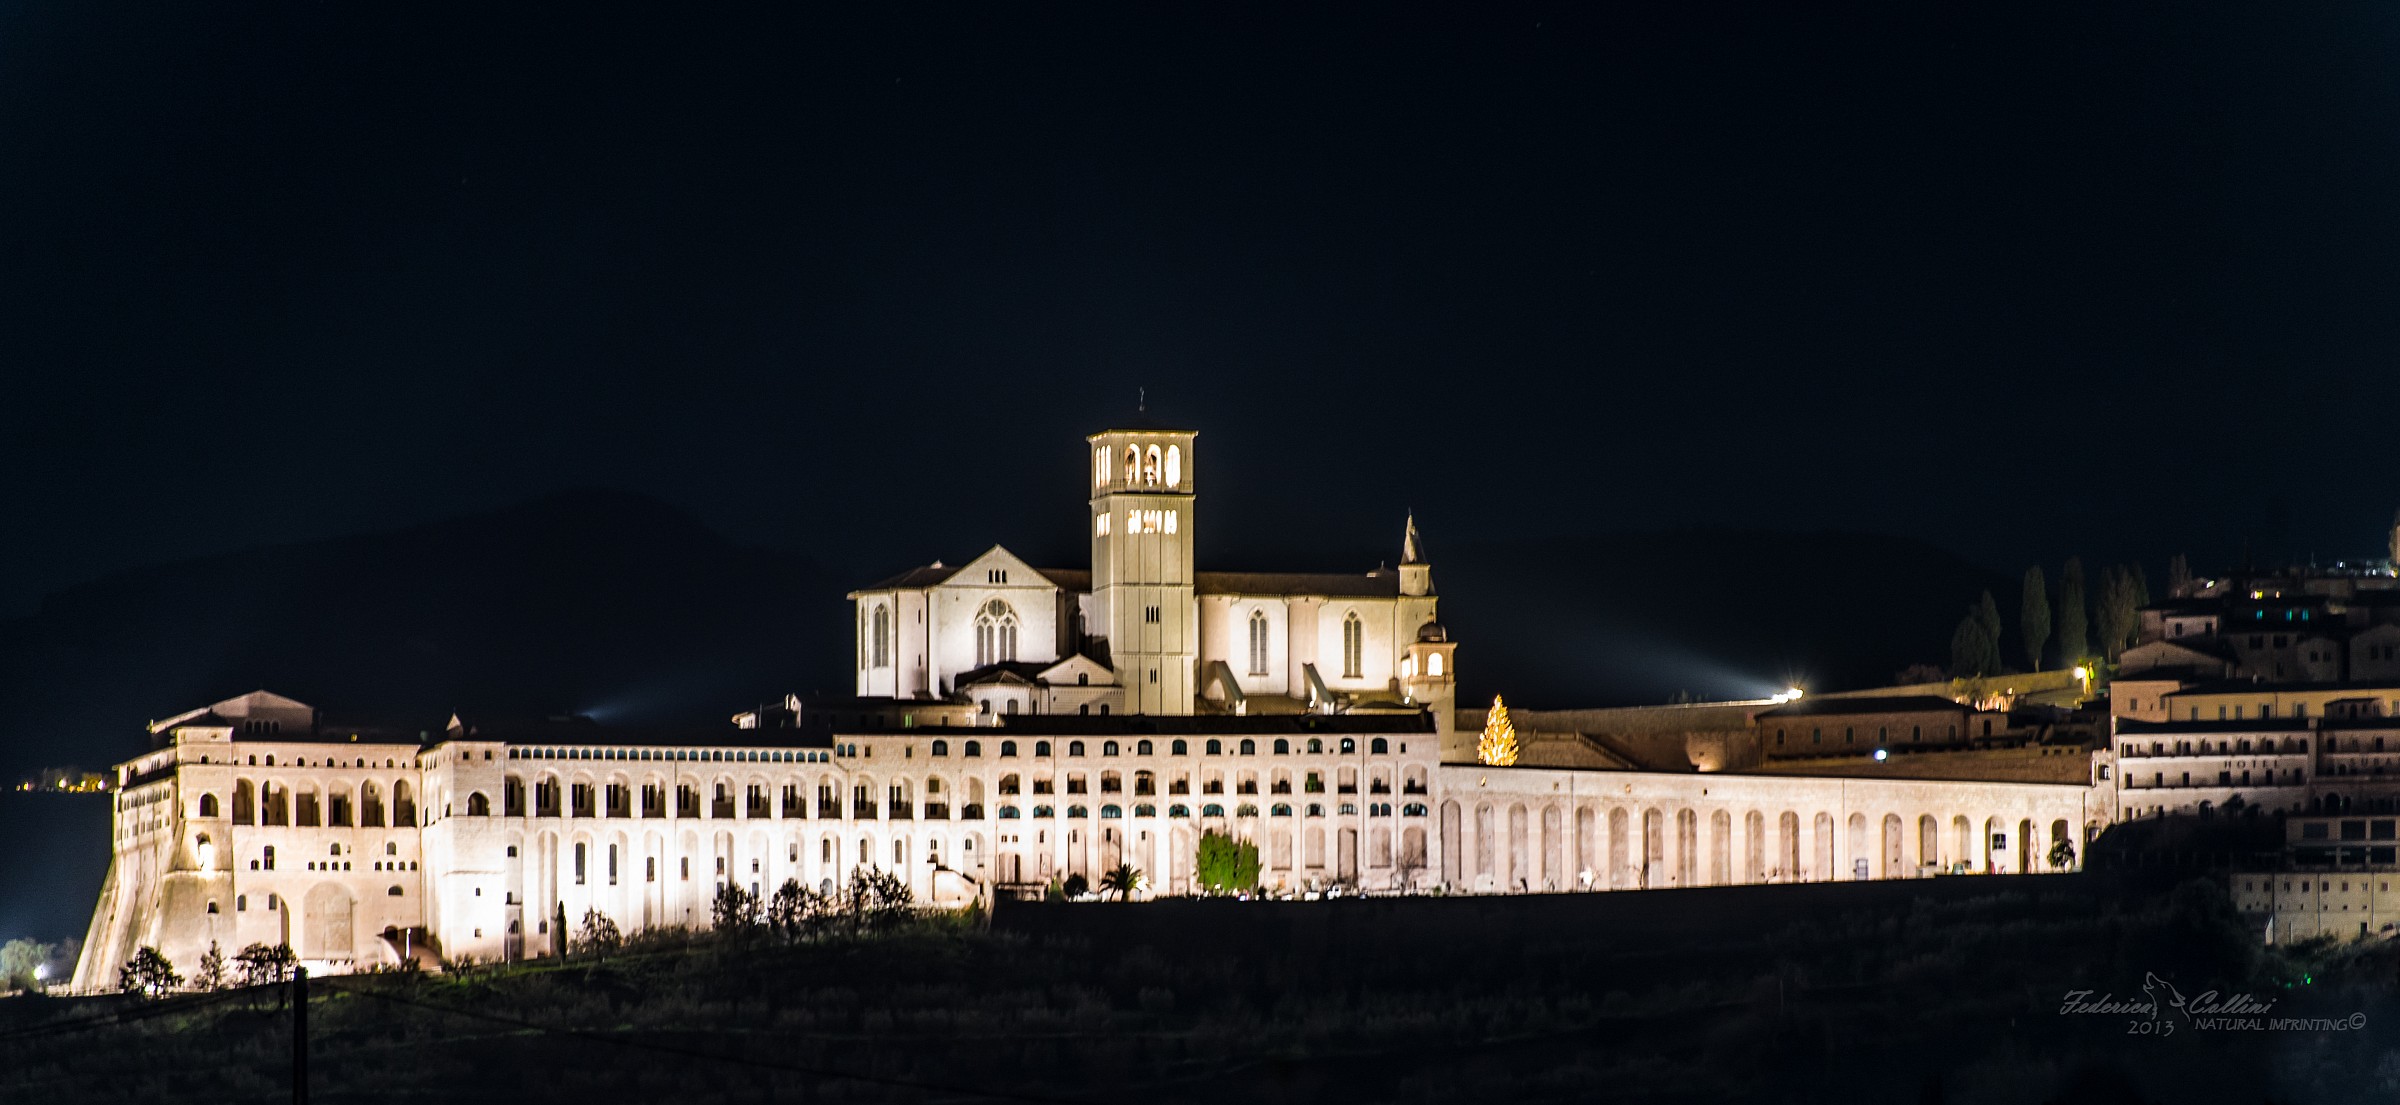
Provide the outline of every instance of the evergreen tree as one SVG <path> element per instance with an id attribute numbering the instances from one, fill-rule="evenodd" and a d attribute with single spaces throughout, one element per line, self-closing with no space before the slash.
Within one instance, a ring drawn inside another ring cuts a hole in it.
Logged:
<path id="1" fill-rule="evenodd" d="M 134 956 L 120 968 L 120 989 L 125 992 L 152 998 L 162 997 L 181 986 L 183 979 L 167 958 L 154 947 L 145 945 L 138 948 Z"/>
<path id="2" fill-rule="evenodd" d="M 2113 661 L 2138 633 L 2137 583 L 2133 573 L 2119 568 L 2110 568 L 2105 571 L 2098 617 L 2101 650 L 2108 660 Z"/>
<path id="3" fill-rule="evenodd" d="M 1195 873 L 1201 889 L 1210 893 L 1228 893 L 1256 889 L 1260 871 L 1259 853 L 1255 844 L 1241 841 L 1228 835 L 1211 830 L 1203 833 L 1199 841 Z"/>
<path id="4" fill-rule="evenodd" d="M 2038 565 L 2028 568 L 2023 580 L 2020 610 L 2020 629 L 2030 670 L 2041 671 L 2045 646 L 2051 633 L 2051 610 L 2043 570 Z"/>
<path id="5" fill-rule="evenodd" d="M 2171 597 L 2184 597 L 2191 589 L 2193 580 L 2184 554 L 2177 553 L 2169 561 L 2169 593 Z"/>
<path id="6" fill-rule="evenodd" d="M 1515 764 L 1518 748 L 1513 726 L 1501 697 L 1496 695 L 1493 705 L 1487 715 L 1487 722 L 1478 743 L 1478 758 L 1481 763 L 1490 766 L 1509 766 Z"/>
<path id="7" fill-rule="evenodd" d="M 2087 605 L 2084 574 L 2079 558 L 2069 557 L 2062 571 L 2058 616 L 2056 620 L 2061 663 L 2071 665 L 2079 663 L 2090 655 L 2087 625 Z"/>
<path id="8" fill-rule="evenodd" d="M 1958 678 L 1979 678 L 1993 673 L 1997 651 L 1984 622 L 1974 608 L 1970 608 L 1954 631 L 1951 649 L 1952 657 L 1951 673 Z"/>
<path id="9" fill-rule="evenodd" d="M 1985 658 L 1986 674 L 1996 674 L 2005 669 L 2005 660 L 2000 648 L 2003 635 L 2003 622 L 1993 595 L 1986 589 L 1974 610 L 1974 614 L 1981 627 L 1989 651 Z"/>
<path id="10" fill-rule="evenodd" d="M 218 942 L 212 940 L 207 951 L 201 959 L 193 980 L 196 988 L 203 991 L 216 991 L 224 988 L 228 980 L 228 969 L 227 960 Z"/>

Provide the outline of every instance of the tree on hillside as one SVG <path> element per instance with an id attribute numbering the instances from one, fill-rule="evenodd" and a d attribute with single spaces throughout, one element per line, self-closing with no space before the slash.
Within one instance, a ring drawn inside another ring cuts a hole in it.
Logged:
<path id="1" fill-rule="evenodd" d="M 2044 573 L 2037 564 L 2027 569 L 2023 580 L 2020 607 L 2020 630 L 2030 671 L 2041 671 L 2045 647 L 2051 632 L 2051 610 Z"/>
<path id="2" fill-rule="evenodd" d="M 205 992 L 216 991 L 224 988 L 228 980 L 228 964 L 218 942 L 212 940 L 206 952 L 202 957 L 193 979 L 195 988 Z"/>
<path id="3" fill-rule="evenodd" d="M 907 919 L 914 911 L 913 891 L 899 876 L 877 867 L 854 868 L 845 892 L 845 903 L 853 928 L 883 929 L 892 927 Z"/>
<path id="4" fill-rule="evenodd" d="M 1143 873 L 1127 863 L 1122 862 L 1103 874 L 1100 885 L 1103 892 L 1115 893 L 1121 902 L 1130 900 L 1130 895 L 1143 889 L 1147 881 Z"/>
<path id="5" fill-rule="evenodd" d="M 30 939 L 15 939 L 0 947 L 0 990 L 35 989 L 37 971 L 47 962 L 52 953 L 53 945 L 40 943 Z"/>
<path id="6" fill-rule="evenodd" d="M 620 948 L 623 942 L 621 930 L 614 920 L 596 909 L 587 909 L 575 938 L 576 950 L 580 953 L 602 958 Z"/>
<path id="7" fill-rule="evenodd" d="M 245 987 L 288 981 L 297 965 L 297 956 L 287 944 L 268 945 L 253 942 L 235 955 L 235 962 L 240 984 Z"/>
<path id="8" fill-rule="evenodd" d="M 1988 673 L 1983 664 L 1983 658 L 1990 646 L 1980 622 L 1971 611 L 1963 617 L 1954 630 L 1951 645 L 1951 671 L 1961 678 L 1977 677 Z"/>
<path id="9" fill-rule="evenodd" d="M 1991 592 L 1987 589 L 1982 595 L 1975 614 L 1992 646 L 1991 663 L 1991 673 L 1995 674 L 2005 669 L 2005 660 L 2001 650 L 2003 638 L 2003 622 L 1996 602 Z"/>
<path id="10" fill-rule="evenodd" d="M 2136 580 L 2130 572 L 2114 567 L 2105 570 L 2098 614 L 2098 623 L 2101 651 L 2108 660 L 2114 661 L 2137 634 L 2139 623 Z"/>
<path id="11" fill-rule="evenodd" d="M 2170 558 L 2168 584 L 2170 597 L 2185 597 L 2192 588 L 2193 581 L 2185 555 L 2179 553 Z"/>
<path id="12" fill-rule="evenodd" d="M 820 935 L 831 922 L 834 901 L 827 895 L 813 888 L 803 886 L 795 879 L 788 879 L 771 897 L 766 910 L 767 924 L 778 937 L 789 942 Z"/>
<path id="13" fill-rule="evenodd" d="M 1950 679 L 1949 673 L 1939 666 L 1920 662 L 1909 665 L 1893 675 L 1892 681 L 1894 686 L 1905 686 L 1936 683 L 1947 683 Z"/>
<path id="14" fill-rule="evenodd" d="M 711 903 L 712 928 L 722 933 L 744 934 L 754 931 L 760 926 L 762 918 L 762 904 L 758 895 L 752 893 L 734 881 L 729 880 L 718 886 Z"/>
<path id="15" fill-rule="evenodd" d="M 2063 664 L 2077 664 L 2090 655 L 2087 622 L 2087 603 L 2084 572 L 2079 558 L 2069 557 L 2062 570 L 2058 616 L 2056 620 L 2060 654 Z"/>
<path id="16" fill-rule="evenodd" d="M 1200 886 L 1205 892 L 1218 894 L 1252 890 L 1257 887 L 1260 872 L 1259 851 L 1255 845 L 1212 830 L 1204 833 L 1199 841 L 1195 873 Z"/>
<path id="17" fill-rule="evenodd" d="M 183 980 L 170 961 L 155 947 L 144 945 L 137 949 L 136 953 L 120 970 L 120 989 L 125 992 L 151 998 L 162 997 L 180 986 Z"/>

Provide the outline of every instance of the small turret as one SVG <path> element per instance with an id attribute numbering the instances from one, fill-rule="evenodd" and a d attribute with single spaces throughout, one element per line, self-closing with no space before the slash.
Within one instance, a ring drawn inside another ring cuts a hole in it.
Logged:
<path id="1" fill-rule="evenodd" d="M 1400 566 L 1400 590 L 1403 595 L 1424 596 L 1431 594 L 1430 566 L 1423 557 L 1421 540 L 1411 512 L 1407 520 Z"/>

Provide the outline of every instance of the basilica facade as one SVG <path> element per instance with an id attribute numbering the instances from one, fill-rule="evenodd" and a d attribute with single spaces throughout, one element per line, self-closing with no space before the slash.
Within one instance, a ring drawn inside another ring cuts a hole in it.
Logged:
<path id="1" fill-rule="evenodd" d="M 1194 567 L 1195 440 L 1189 431 L 1132 427 L 1090 436 L 1090 567 L 1042 570 L 997 547 L 959 568 L 930 564 L 854 592 L 854 695 L 739 714 L 724 724 L 664 730 L 458 717 L 427 731 L 346 725 L 309 705 L 261 690 L 151 724 L 152 750 L 118 767 L 113 864 L 89 929 L 76 984 L 103 988 L 138 946 L 154 946 L 188 969 L 210 946 L 287 943 L 316 971 L 342 971 L 418 957 L 509 959 L 555 954 L 569 925 L 595 909 L 625 928 L 706 924 L 719 885 L 770 893 L 787 880 L 830 890 L 862 866 L 899 874 L 923 902 L 961 905 L 1131 864 L 1156 896 L 1200 893 L 1193 868 L 1199 837 L 1212 830 L 1256 842 L 1270 892 L 1567 892 L 2049 870 L 2051 842 L 2088 839 L 2106 790 L 2065 784 L 1483 765 L 1453 721 L 1458 649 L 1437 617 L 1431 571 L 1411 520 L 1397 567 L 1350 575 L 1202 572 Z"/>

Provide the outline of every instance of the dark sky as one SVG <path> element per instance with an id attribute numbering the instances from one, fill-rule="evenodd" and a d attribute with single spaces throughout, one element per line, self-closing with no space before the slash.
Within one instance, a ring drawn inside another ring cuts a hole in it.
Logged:
<path id="1" fill-rule="evenodd" d="M 1450 5 L 1450 10 L 1104 9 L 1037 20 L 987 5 L 781 4 L 773 14 L 393 5 L 9 5 L 0 14 L 0 612 L 120 566 L 437 518 L 583 484 L 654 493 L 742 541 L 809 549 L 873 573 L 1004 542 L 1043 560 L 1081 561 L 1081 434 L 1125 413 L 1147 385 L 1155 414 L 1201 429 L 1202 554 L 1214 567 L 1347 567 L 1396 552 L 1401 512 L 1414 505 L 1431 540 L 1698 524 L 1862 528 L 1928 539 L 2004 571 L 2066 555 L 2374 554 L 2399 498 L 2386 426 L 2400 390 L 2400 11 L 2387 6 L 1905 4 L 1822 12 L 1811 5 Z"/>

